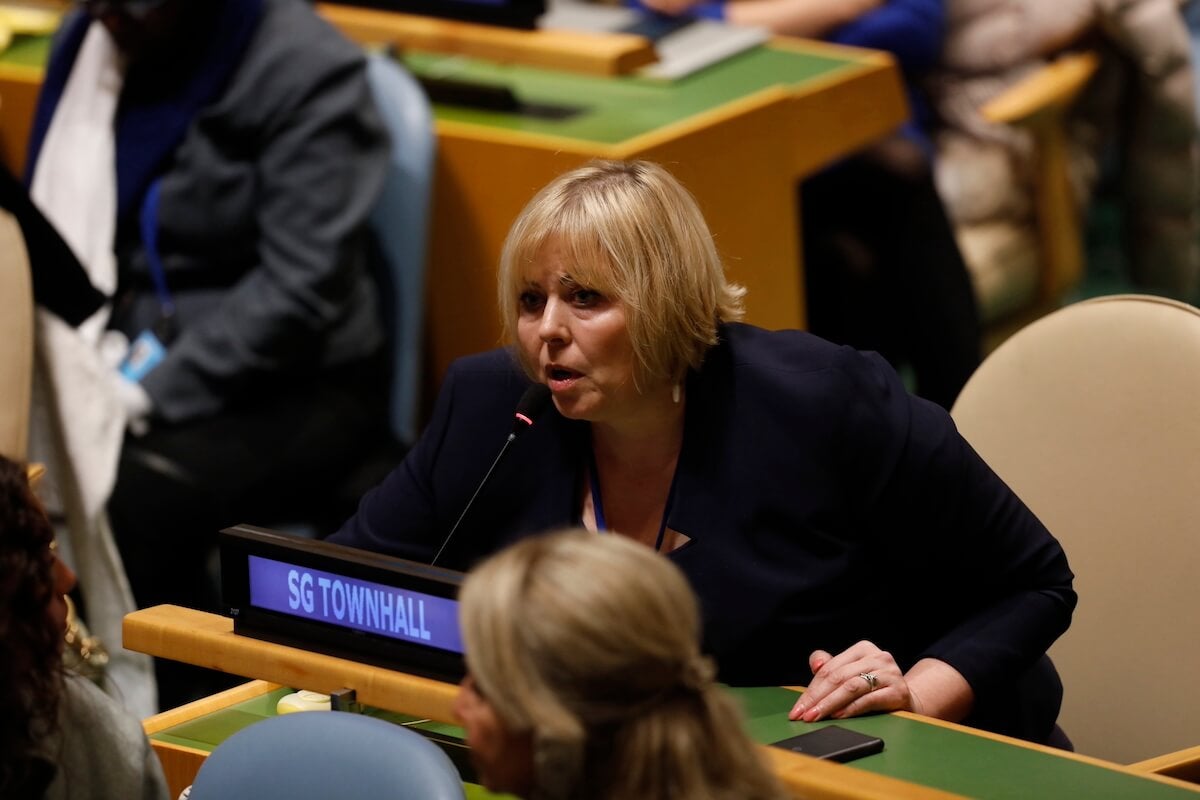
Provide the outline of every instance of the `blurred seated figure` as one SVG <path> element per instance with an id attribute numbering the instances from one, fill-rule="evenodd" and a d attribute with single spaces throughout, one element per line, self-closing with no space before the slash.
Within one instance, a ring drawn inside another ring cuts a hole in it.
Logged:
<path id="1" fill-rule="evenodd" d="M 666 13 L 689 13 L 722 18 L 732 24 L 764 26 L 773 32 L 889 51 L 896 57 L 906 80 L 913 117 L 900 133 L 803 181 L 800 194 L 809 330 L 831 341 L 880 352 L 895 366 L 911 366 L 918 394 L 948 409 L 980 360 L 980 333 L 974 295 L 967 270 L 933 180 L 931 169 L 930 118 L 919 80 L 938 62 L 945 27 L 943 0 L 644 0 L 647 7 Z"/>
<path id="2" fill-rule="evenodd" d="M 745 732 L 736 705 L 713 682 L 714 666 L 700 651 L 700 622 L 697 604 L 682 573 L 664 557 L 624 537 L 573 530 L 526 539 L 487 560 L 468 575 L 461 592 L 461 619 L 468 671 L 455 704 L 480 780 L 487 788 L 545 800 L 675 800 L 765 800 L 785 797 Z"/>
<path id="3" fill-rule="evenodd" d="M 1087 49 L 1099 55 L 1099 71 L 1064 117 L 1072 210 L 1083 218 L 1103 172 L 1109 175 L 1118 198 L 1121 241 L 1132 285 L 1194 303 L 1200 296 L 1200 234 L 1197 215 L 1198 160 L 1191 51 L 1186 27 L 1176 0 L 947 0 L 948 31 L 941 61 L 925 81 L 938 118 L 936 178 L 973 275 L 983 320 L 990 325 L 1033 304 L 1051 266 L 1039 252 L 1038 229 L 1052 222 L 1037 219 L 1034 198 L 1042 157 L 1028 128 L 992 123 L 983 112 L 989 102 L 1031 77 L 1068 49 Z M 1041 298 L 1056 306 L 1062 296 Z"/>
<path id="4" fill-rule="evenodd" d="M 0 455 L 0 797 L 13 799 L 80 800 L 120 798 L 151 800 L 167 797 L 167 787 L 159 763 L 138 721 L 87 679 L 63 671 L 63 649 L 68 607 L 65 595 L 74 586 L 75 575 L 57 556 L 52 528 L 28 483 L 25 468 Z"/>
<path id="5" fill-rule="evenodd" d="M 86 321 L 72 328 L 48 313 L 40 316 L 39 344 L 46 354 L 51 453 L 70 479 L 53 488 L 75 534 L 76 562 L 102 556 L 106 510 L 138 606 L 168 603 L 213 608 L 207 558 L 219 527 L 238 522 L 270 522 L 306 498 L 323 496 L 386 432 L 386 369 L 376 286 L 365 264 L 364 226 L 386 173 L 387 142 L 367 85 L 364 55 L 299 0 L 87 0 L 64 21 L 51 54 L 30 141 L 30 195 L 72 248 L 104 301 Z M 160 667 L 161 704 L 168 707 L 209 689 L 172 683 Z"/>

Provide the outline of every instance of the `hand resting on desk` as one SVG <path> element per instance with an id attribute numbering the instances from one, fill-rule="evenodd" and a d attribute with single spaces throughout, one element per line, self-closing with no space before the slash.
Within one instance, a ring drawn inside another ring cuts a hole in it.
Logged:
<path id="1" fill-rule="evenodd" d="M 789 719 L 813 722 L 828 718 L 841 719 L 873 712 L 904 710 L 954 721 L 962 720 L 970 710 L 974 693 L 961 674 L 943 661 L 927 658 L 917 662 L 907 674 L 903 673 L 892 656 L 869 641 L 861 641 L 835 656 L 823 650 L 814 651 L 808 659 L 814 676 L 807 689 L 789 713 Z"/>

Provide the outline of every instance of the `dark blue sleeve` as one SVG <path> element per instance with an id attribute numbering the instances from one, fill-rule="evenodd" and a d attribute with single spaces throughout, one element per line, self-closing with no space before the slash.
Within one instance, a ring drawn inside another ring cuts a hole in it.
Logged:
<path id="1" fill-rule="evenodd" d="M 1061 546 L 1038 519 L 960 435 L 948 413 L 933 404 L 906 394 L 883 359 L 872 354 L 866 361 L 848 357 L 845 364 L 847 406 L 840 429 L 841 475 L 858 490 L 863 527 L 880 533 L 872 547 L 890 567 L 881 578 L 908 601 L 911 617 L 894 622 L 907 630 L 910 640 L 926 642 L 912 658 L 933 657 L 950 664 L 970 683 L 978 698 L 1006 689 L 1013 676 L 1026 672 L 1067 627 L 1076 601 L 1072 574 Z"/>
<path id="2" fill-rule="evenodd" d="M 438 505 L 434 484 L 434 473 L 455 405 L 456 387 L 456 369 L 452 366 L 443 383 L 430 421 L 406 457 L 382 482 L 363 497 L 355 514 L 328 538 L 330 542 L 427 563 L 436 551 L 441 529 L 438 523 Z"/>
<path id="3" fill-rule="evenodd" d="M 508 352 L 498 350 L 456 360 L 445 377 L 431 419 L 407 457 L 376 487 L 364 496 L 355 514 L 328 541 L 427 563 L 455 529 L 455 538 L 438 563 L 451 568 L 462 568 L 496 549 L 502 540 L 564 524 L 572 496 L 571 474 L 560 475 L 565 457 L 557 450 L 558 439 L 552 413 L 545 413 L 537 426 L 514 443 L 475 501 L 471 500 L 490 468 L 513 425 L 513 409 L 529 383 Z M 548 518 L 539 515 L 546 504 L 556 509 L 556 498 L 562 498 L 561 512 Z M 454 524 L 471 503 L 471 513 L 457 530 Z"/>
<path id="4" fill-rule="evenodd" d="M 936 64 L 940 58 L 946 27 L 943 0 L 891 0 L 883 6 L 831 32 L 827 40 L 837 43 L 889 51 L 895 56 L 906 73 L 918 72 Z"/>

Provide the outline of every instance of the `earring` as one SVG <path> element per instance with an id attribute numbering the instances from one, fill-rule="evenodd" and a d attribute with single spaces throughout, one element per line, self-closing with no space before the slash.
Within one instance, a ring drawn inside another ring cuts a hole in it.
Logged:
<path id="1" fill-rule="evenodd" d="M 679 404 L 681 397 L 681 387 L 679 383 L 675 383 L 672 388 L 672 399 L 675 404 Z"/>

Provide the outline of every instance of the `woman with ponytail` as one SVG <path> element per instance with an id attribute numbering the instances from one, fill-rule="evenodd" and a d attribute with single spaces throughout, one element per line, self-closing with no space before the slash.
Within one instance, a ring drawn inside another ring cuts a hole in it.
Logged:
<path id="1" fill-rule="evenodd" d="M 699 652 L 700 622 L 695 599 L 681 572 L 667 559 L 626 537 L 571 530 L 523 540 L 483 563 L 465 580 L 460 598 L 468 672 L 456 704 L 481 781 L 492 791 L 509 791 L 531 800 L 628 798 L 710 800 L 764 800 L 785 797 L 744 731 L 736 704 L 713 683 L 713 663 Z"/>

